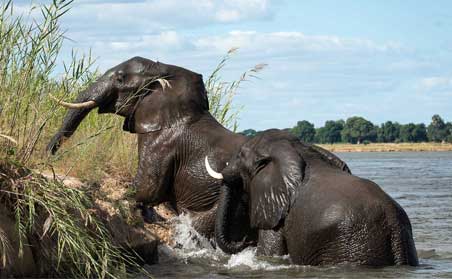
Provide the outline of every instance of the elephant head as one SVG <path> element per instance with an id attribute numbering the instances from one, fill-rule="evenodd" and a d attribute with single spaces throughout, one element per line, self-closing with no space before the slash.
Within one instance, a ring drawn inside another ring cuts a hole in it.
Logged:
<path id="1" fill-rule="evenodd" d="M 231 160 L 226 168 L 220 174 L 211 169 L 206 157 L 206 168 L 210 175 L 217 179 L 222 179 L 223 183 L 220 196 L 219 207 L 216 219 L 215 235 L 218 246 L 224 251 L 230 253 L 236 253 L 245 248 L 247 244 L 230 241 L 229 212 L 233 211 L 233 201 L 239 199 L 236 194 L 245 193 L 249 198 L 249 220 L 251 228 L 258 229 L 273 229 L 282 225 L 289 211 L 294 199 L 296 190 L 302 181 L 306 164 L 295 147 L 299 140 L 294 136 L 278 130 L 270 130 L 251 139 L 244 144 L 237 155 Z"/>
<path id="2" fill-rule="evenodd" d="M 149 133 L 199 119 L 200 115 L 208 111 L 208 102 L 202 76 L 183 68 L 149 60 L 141 57 L 135 57 L 112 68 L 100 77 L 85 90 L 80 93 L 76 99 L 75 103 L 70 103 L 59 101 L 60 104 L 69 108 L 61 127 L 48 144 L 47 149 L 54 154 L 58 149 L 64 139 L 70 137 L 84 118 L 93 108 L 98 107 L 98 113 L 114 113 L 125 117 L 123 129 L 135 133 Z"/>

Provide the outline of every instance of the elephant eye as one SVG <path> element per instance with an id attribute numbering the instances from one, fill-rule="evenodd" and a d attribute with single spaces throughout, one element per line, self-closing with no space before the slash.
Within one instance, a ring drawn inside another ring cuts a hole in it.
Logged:
<path id="1" fill-rule="evenodd" d="M 124 72 L 120 71 L 119 71 L 116 76 L 116 81 L 120 84 L 122 84 L 124 81 L 125 76 Z"/>
<path id="2" fill-rule="evenodd" d="M 270 162 L 271 162 L 271 157 L 266 157 L 264 158 L 258 159 L 255 164 L 255 173 L 257 173 L 261 170 Z"/>

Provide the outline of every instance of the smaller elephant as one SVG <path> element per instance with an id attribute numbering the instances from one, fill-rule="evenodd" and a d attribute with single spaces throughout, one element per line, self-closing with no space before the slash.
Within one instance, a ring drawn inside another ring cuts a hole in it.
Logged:
<path id="1" fill-rule="evenodd" d="M 210 175 L 217 179 L 222 179 L 219 207 L 216 219 L 215 235 L 218 246 L 227 253 L 237 253 L 246 247 L 248 243 L 232 241 L 229 235 L 234 231 L 230 226 L 233 201 L 245 196 L 249 199 L 249 221 L 251 227 L 259 230 L 258 253 L 266 255 L 278 255 L 289 254 L 293 263 L 305 265 L 327 265 L 346 264 L 376 266 L 399 265 L 418 265 L 418 260 L 409 219 L 402 207 L 388 195 L 376 184 L 371 181 L 352 175 L 346 164 L 333 154 L 317 146 L 304 144 L 288 132 L 272 129 L 260 133 L 246 142 L 221 173 L 217 173 L 210 167 L 208 158 L 205 158 L 206 167 Z"/>

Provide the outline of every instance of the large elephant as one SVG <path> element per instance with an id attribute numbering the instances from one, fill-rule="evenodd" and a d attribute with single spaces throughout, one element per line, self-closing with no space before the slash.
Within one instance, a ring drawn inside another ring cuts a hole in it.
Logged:
<path id="1" fill-rule="evenodd" d="M 334 155 L 319 147 L 304 144 L 287 132 L 276 130 L 268 130 L 259 134 L 245 143 L 221 173 L 214 171 L 209 164 L 210 157 L 206 159 L 206 168 L 212 176 L 223 181 L 216 223 L 215 235 L 219 248 L 228 253 L 236 253 L 245 248 L 247 244 L 234 242 L 230 237 L 231 229 L 230 223 L 234 209 L 231 201 L 242 198 L 238 194 L 249 193 L 249 223 L 252 228 L 259 229 L 258 252 L 266 255 L 289 254 L 292 261 L 297 264 L 310 265 L 329 265 L 346 263 L 375 266 L 396 265 L 418 265 L 418 260 L 409 219 L 402 207 L 373 182 L 352 175 L 346 164 Z"/>
<path id="2" fill-rule="evenodd" d="M 204 167 L 204 156 L 215 158 L 211 163 L 218 169 L 224 168 L 227 161 L 245 141 L 247 137 L 231 132 L 218 123 L 210 113 L 207 94 L 201 75 L 180 67 L 152 61 L 141 57 L 135 57 L 110 69 L 77 97 L 75 103 L 59 102 L 70 109 L 65 116 L 62 126 L 48 145 L 48 150 L 55 153 L 64 139 L 70 137 L 87 114 L 95 107 L 99 108 L 99 113 L 114 113 L 125 117 L 123 129 L 138 134 L 138 147 L 139 161 L 138 170 L 134 180 L 137 201 L 150 206 L 169 201 L 177 212 L 192 212 L 195 216 L 195 229 L 207 236 L 213 236 L 216 209 L 220 188 L 220 183 L 208 175 Z M 247 218 L 240 209 L 248 206 L 240 201 L 236 204 L 238 208 L 236 216 L 237 220 Z M 236 235 L 238 239 L 243 239 L 245 233 Z"/>

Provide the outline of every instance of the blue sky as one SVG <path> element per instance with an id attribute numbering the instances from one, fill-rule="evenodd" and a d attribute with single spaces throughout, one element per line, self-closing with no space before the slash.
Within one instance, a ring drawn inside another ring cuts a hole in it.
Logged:
<path id="1" fill-rule="evenodd" d="M 85 53 L 91 48 L 101 70 L 105 70 L 129 58 L 137 55 L 185 67 L 208 76 L 228 49 L 234 47 L 240 48 L 223 73 L 225 80 L 234 80 L 244 71 L 259 63 L 265 63 L 269 66 L 260 74 L 260 78 L 243 84 L 235 101 L 235 106 L 243 106 L 238 130 L 250 128 L 258 129 L 293 127 L 298 120 L 309 120 L 319 127 L 327 120 L 345 118 L 356 115 L 362 116 L 377 124 L 388 120 L 429 123 L 432 115 L 437 113 L 447 120 L 452 121 L 452 1 L 443 0 L 429 1 L 350 1 L 288 0 L 282 1 L 260 0 L 161 0 L 114 1 L 110 0 L 76 0 L 71 11 L 63 19 L 63 25 L 71 41 L 66 41 L 65 52 L 68 57 L 71 47 Z M 15 0 L 17 11 L 26 10 L 31 1 Z"/>

